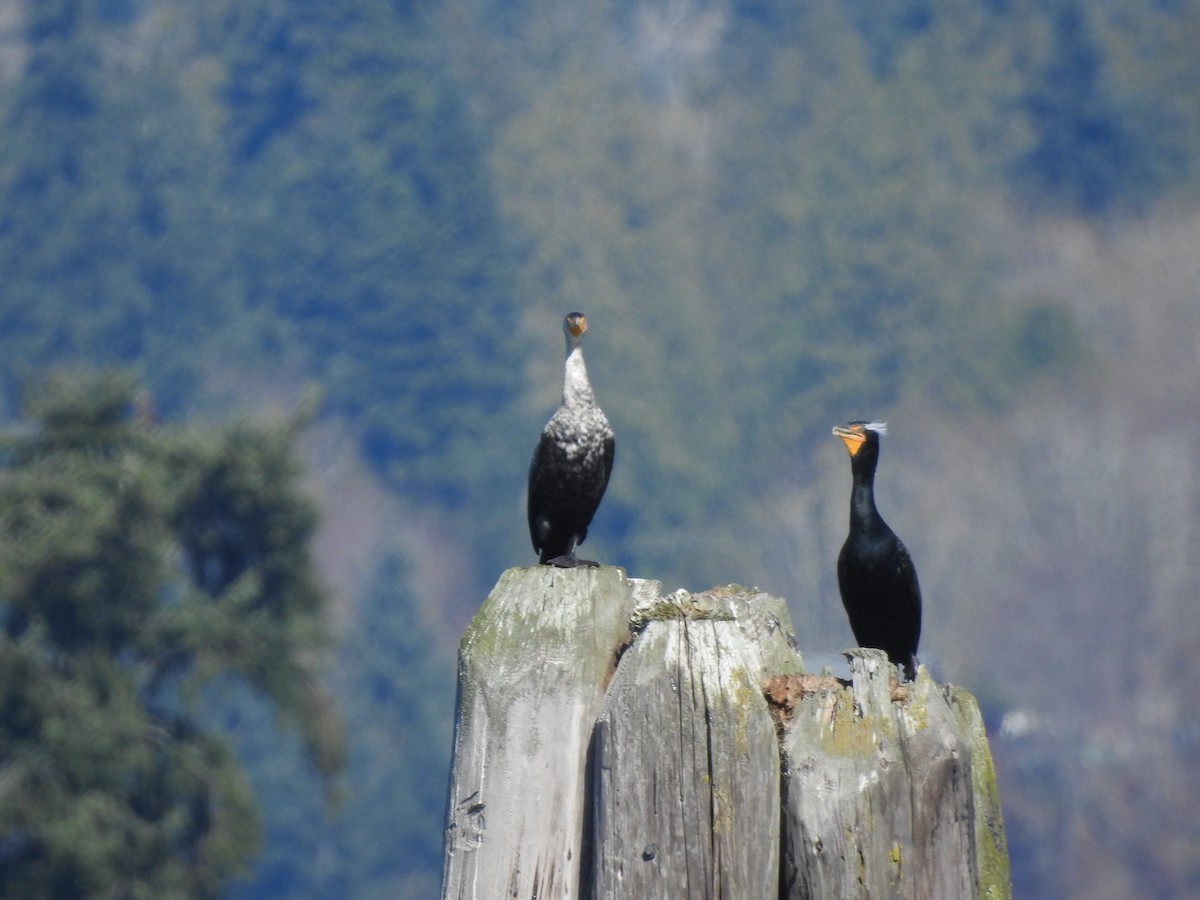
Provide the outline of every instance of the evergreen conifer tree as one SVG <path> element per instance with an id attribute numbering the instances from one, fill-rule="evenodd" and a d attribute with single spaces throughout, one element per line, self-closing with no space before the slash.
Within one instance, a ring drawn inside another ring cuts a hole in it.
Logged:
<path id="1" fill-rule="evenodd" d="M 124 897 L 169 898 L 216 897 L 225 881 L 245 866 L 259 845 L 257 807 L 228 744 L 201 716 L 203 688 L 223 678 L 238 677 L 270 701 L 283 719 L 300 727 L 314 762 L 327 774 L 340 764 L 340 736 L 313 669 L 324 639 L 321 599 L 308 550 L 316 513 L 297 485 L 300 472 L 292 447 L 296 423 L 276 428 L 243 424 L 217 429 L 157 425 L 130 377 L 108 375 L 54 378 L 31 405 L 33 427 L 6 439 L 0 490 L 0 896 L 28 898 Z"/>

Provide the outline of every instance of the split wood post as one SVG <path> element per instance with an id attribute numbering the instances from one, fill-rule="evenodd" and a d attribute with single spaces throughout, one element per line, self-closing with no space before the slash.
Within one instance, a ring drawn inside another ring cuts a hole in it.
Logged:
<path id="1" fill-rule="evenodd" d="M 787 610 L 781 599 L 731 586 L 694 595 L 678 591 L 635 612 L 636 642 L 623 656 L 597 724 L 594 759 L 594 898 L 774 898 L 778 887 L 780 828 L 779 747 L 775 727 L 760 685 L 767 672 L 801 672 L 800 657 L 788 643 Z"/>
<path id="2" fill-rule="evenodd" d="M 859 648 L 846 652 L 851 668 L 850 685 L 832 678 L 777 679 L 767 687 L 783 708 L 783 880 L 781 896 L 790 898 L 883 897 L 910 900 L 957 900 L 961 898 L 1010 899 L 1009 861 L 992 764 L 981 717 L 973 698 L 961 688 L 937 685 L 922 666 L 915 682 L 900 687 L 883 651 Z"/>
<path id="3" fill-rule="evenodd" d="M 1003 830 L 981 719 L 969 693 L 935 685 L 923 670 L 905 698 L 892 698 L 891 668 L 876 650 L 851 653 L 852 684 L 803 673 L 783 600 L 733 586 L 660 597 L 658 583 L 627 578 L 620 569 L 531 567 L 506 571 L 464 636 L 460 648 L 459 694 L 446 835 L 443 898 L 646 900 L 902 897 L 1010 897 Z"/>
<path id="4" fill-rule="evenodd" d="M 639 592 L 657 593 L 657 584 L 627 579 L 623 570 L 612 567 L 559 568 L 535 566 L 506 570 L 460 640 L 457 711 L 446 830 L 442 897 L 449 898 L 557 898 L 577 896 L 584 810 L 586 758 L 594 724 L 621 647 L 629 642 L 629 622 Z"/>

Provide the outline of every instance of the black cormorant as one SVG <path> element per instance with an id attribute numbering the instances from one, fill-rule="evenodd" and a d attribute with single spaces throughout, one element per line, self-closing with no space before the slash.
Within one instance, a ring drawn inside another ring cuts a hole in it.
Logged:
<path id="1" fill-rule="evenodd" d="M 615 448 L 613 432 L 604 414 L 597 404 L 589 381 L 583 355 L 582 341 L 588 322 L 582 313 L 572 312 L 563 319 L 567 350 L 562 403 L 545 427 L 532 458 L 529 475 L 527 512 L 532 542 L 540 563 L 564 567 L 598 564 L 576 558 L 575 549 L 586 538 L 588 527 L 605 491 L 612 470 Z"/>
<path id="2" fill-rule="evenodd" d="M 833 429 L 833 433 L 844 442 L 850 454 L 853 482 L 850 506 L 849 534 L 839 554 L 837 569 L 840 592 L 854 636 L 860 646 L 885 650 L 891 662 L 902 666 L 907 680 L 914 680 L 918 663 L 917 654 L 921 625 L 921 598 L 916 569 L 906 548 L 880 515 L 875 504 L 873 485 L 879 454 L 879 437 L 886 432 L 886 423 L 854 421 Z"/>

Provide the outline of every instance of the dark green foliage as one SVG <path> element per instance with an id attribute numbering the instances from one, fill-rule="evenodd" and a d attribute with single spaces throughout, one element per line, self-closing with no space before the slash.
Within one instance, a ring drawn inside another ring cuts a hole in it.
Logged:
<path id="1" fill-rule="evenodd" d="M 1042 70 L 1021 100 L 1034 136 L 1033 146 L 1013 163 L 1018 187 L 1037 205 L 1087 214 L 1103 213 L 1116 208 L 1143 208 L 1162 191 L 1154 176 L 1156 161 L 1150 135 L 1140 133 L 1133 108 L 1124 108 L 1115 96 L 1104 62 L 1103 53 L 1084 4 L 1069 1 L 1051 5 L 1050 20 L 1050 47 Z"/>
<path id="2" fill-rule="evenodd" d="M 346 701 L 345 716 L 354 729 L 355 741 L 346 760 L 350 783 L 336 836 L 345 867 L 339 877 L 348 885 L 361 878 L 362 889 L 342 891 L 334 884 L 323 885 L 318 894 L 418 898 L 435 894 L 441 867 L 442 832 L 453 725 L 456 666 L 453 648 L 438 645 L 422 617 L 424 607 L 412 591 L 406 567 L 395 555 L 384 558 L 359 610 L 359 629 L 343 646 L 338 662 L 338 685 Z M 386 841 L 373 839 L 386 833 Z"/>
<path id="3" fill-rule="evenodd" d="M 164 411 L 175 412 L 183 396 L 194 390 L 206 341 L 221 333 L 235 304 L 228 262 L 228 208 L 213 196 L 222 173 L 211 130 L 188 80 L 176 73 L 178 47 L 150 43 L 132 66 L 117 50 L 132 37 L 132 24 L 121 16 L 105 17 L 102 4 L 59 0 L 32 8 L 24 20 L 28 57 L 22 76 L 12 80 L 0 94 L 0 257 L 5 277 L 4 303 L 0 305 L 0 349 L 6 361 L 0 379 L 10 415 L 15 408 L 19 383 L 54 363 L 137 364 L 154 373 L 149 380 Z"/>
<path id="4" fill-rule="evenodd" d="M 0 307 L 0 388 L 14 406 L 18 385 L 46 365 L 68 361 L 140 365 L 166 414 L 197 398 L 200 380 L 231 366 L 263 371 L 299 368 L 322 380 L 328 409 L 351 418 L 361 431 L 364 451 L 394 485 L 446 504 L 486 503 L 495 497 L 484 447 L 495 440 L 521 386 L 514 334 L 513 268 L 482 159 L 486 147 L 469 122 L 457 85 L 447 78 L 425 17 L 409 6 L 374 0 L 337 5 L 272 2 L 218 3 L 165 18 L 105 13 L 101 5 L 62 1 L 38 7 L 25 21 L 28 64 L 0 96 L 0 267 L 5 273 L 5 298 Z M 457 457 L 474 457 L 466 468 L 448 462 Z"/>
<path id="5" fill-rule="evenodd" d="M 1013 345 L 1009 357 L 1016 368 L 1024 374 L 1040 374 L 1048 370 L 1063 370 L 1079 364 L 1085 353 L 1085 344 L 1077 329 L 1070 311 L 1060 304 L 1041 302 L 1032 305 L 1021 313 L 1013 330 Z"/>
<path id="6" fill-rule="evenodd" d="M 62 376 L 50 381 L 29 406 L 33 429 L 7 439 L 7 462 L 0 486 L 0 742 L 4 789 L 0 818 L 0 895 L 25 898 L 126 897 L 216 897 L 227 878 L 244 867 L 258 847 L 257 808 L 226 742 L 197 718 L 196 691 L 217 676 L 237 676 L 304 732 L 309 752 L 322 771 L 331 772 L 341 760 L 338 727 L 324 707 L 312 667 L 323 642 L 322 605 L 306 547 L 315 523 L 313 506 L 296 490 L 299 470 L 291 449 L 295 427 L 159 428 L 139 414 L 133 382 L 124 376 Z M 220 587 L 193 578 L 203 536 L 218 531 L 229 539 L 220 547 L 242 563 Z"/>
<path id="7" fill-rule="evenodd" d="M 531 560 L 520 509 L 529 450 L 558 396 L 562 313 L 580 307 L 592 318 L 588 366 L 619 440 L 615 476 L 589 536 L 590 555 L 691 587 L 760 576 L 764 556 L 787 554 L 759 536 L 774 520 L 754 501 L 806 483 L 832 422 L 905 410 L 992 411 L 1091 363 L 1089 329 L 1045 285 L 1012 285 L 1011 208 L 1099 222 L 1146 211 L 1165 196 L 1185 209 L 1200 189 L 1200 2 L 908 0 L 883 10 L 866 1 L 679 3 L 315 0 L 43 0 L 22 4 L 0 65 L 0 416 L 15 416 L 20 385 L 56 362 L 135 365 L 167 422 L 197 409 L 257 408 L 308 379 L 400 499 L 437 524 L 421 536 L 435 564 L 474 569 L 480 597 L 501 567 Z M 5 575 L 6 717 L 18 734 L 44 702 L 113 727 L 153 784 L 250 808 L 237 778 L 188 781 L 184 758 L 233 774 L 232 763 L 198 737 L 139 758 L 140 720 L 122 718 L 143 700 L 170 723 L 190 700 L 248 680 L 274 698 L 217 720 L 239 732 L 269 810 L 266 855 L 252 890 L 341 895 L 357 870 L 376 888 L 408 866 L 411 886 L 432 884 L 446 742 L 420 739 L 445 727 L 443 682 L 428 690 L 414 599 L 372 590 L 349 633 L 338 702 L 361 731 L 344 789 L 356 822 L 320 827 L 322 795 L 300 740 L 273 742 L 272 721 L 299 722 L 328 768 L 338 749 L 313 723 L 325 722 L 323 694 L 262 659 L 285 658 L 307 642 L 317 599 L 293 552 L 312 528 L 312 509 L 287 503 L 291 472 L 273 436 L 245 426 L 211 435 L 132 427 L 126 385 L 55 393 L 37 438 L 12 445 L 5 522 L 27 549 Z M 73 856 L 35 856 L 28 836 L 3 837 L 0 860 L 26 859 L 73 892 L 85 866 Z M 147 689 L 75 691 L 81 666 L 106 685 L 95 658 L 121 647 Z M 249 833 L 207 846 L 222 874 L 250 856 Z M 148 822 L 193 822 L 192 813 L 146 800 Z M 94 797 L 71 811 L 81 823 L 116 820 Z M 31 688 L 27 675 L 62 657 L 74 667 Z M 67 810 L 70 793 L 45 781 L 44 809 Z M 48 575 L 32 562 L 53 550 L 65 563 Z M 187 846 L 197 826 L 180 824 L 168 842 Z M 95 737 L 97 759 L 115 759 L 114 743 Z M 101 829 L 115 840 L 140 824 Z M 411 830 L 387 844 L 396 820 Z M 121 595 L 120 606 L 83 601 Z"/>
<path id="8" fill-rule="evenodd" d="M 229 896 L 237 900 L 330 897 L 418 900 L 436 896 L 441 864 L 441 820 L 444 813 L 454 706 L 455 666 L 453 652 L 434 643 L 408 584 L 406 567 L 391 555 L 386 556 L 356 611 L 355 626 L 342 645 L 331 675 L 351 739 L 336 805 L 324 805 L 318 785 L 292 737 L 272 732 L 264 705 L 243 696 L 231 706 L 240 711 L 233 729 L 256 791 L 264 800 L 268 845 L 251 878 L 234 886 Z"/>
<path id="9" fill-rule="evenodd" d="M 384 0 L 355 0 L 349 3 L 284 9 L 240 2 L 221 18 L 214 39 L 230 50 L 228 137 L 239 166 L 232 173 L 236 192 L 264 198 L 247 221 L 239 265 L 249 276 L 253 301 L 285 320 L 326 390 L 327 406 L 360 424 L 366 454 L 391 483 L 408 492 L 453 505 L 495 499 L 485 465 L 446 466 L 447 459 L 469 459 L 496 437 L 522 383 L 514 366 L 516 313 L 511 256 L 506 256 L 492 190 L 482 164 L 484 147 L 470 126 L 455 83 L 440 75 L 438 49 L 423 18 Z"/>

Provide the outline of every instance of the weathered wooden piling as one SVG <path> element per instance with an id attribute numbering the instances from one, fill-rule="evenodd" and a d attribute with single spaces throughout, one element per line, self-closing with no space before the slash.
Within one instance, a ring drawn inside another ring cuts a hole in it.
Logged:
<path id="1" fill-rule="evenodd" d="M 851 652 L 852 683 L 803 673 L 783 601 L 756 591 L 732 587 L 660 596 L 658 582 L 627 579 L 622 569 L 532 567 L 506 571 L 465 634 L 460 645 L 459 694 L 445 846 L 443 898 L 489 898 L 615 900 L 619 898 L 935 898 L 1008 897 L 1008 862 L 986 740 L 974 701 L 961 689 L 937 686 L 923 670 L 915 683 L 896 690 L 892 669 L 879 651 Z"/>
<path id="2" fill-rule="evenodd" d="M 774 679 L 767 693 L 779 702 L 785 725 L 782 738 L 783 780 L 783 897 L 883 897 L 922 900 L 1010 896 L 1007 850 L 986 738 L 975 702 L 960 688 L 936 685 L 923 667 L 915 682 L 900 687 L 882 650 L 850 650 L 851 685 L 832 679 Z"/>
<path id="3" fill-rule="evenodd" d="M 679 591 L 634 612 L 638 638 L 622 658 L 596 725 L 594 762 L 594 897 L 773 897 L 778 882 L 779 816 L 779 751 L 775 728 L 760 685 L 766 672 L 800 671 L 799 659 L 787 643 L 785 605 L 774 597 L 727 587 L 692 596 Z"/>
<path id="4" fill-rule="evenodd" d="M 596 719 L 620 649 L 628 643 L 630 621 L 639 592 L 657 593 L 657 585 L 627 579 L 623 570 L 611 567 L 507 569 L 460 641 L 458 695 L 443 882 L 443 898 L 577 897 L 584 811 L 586 755 Z"/>

